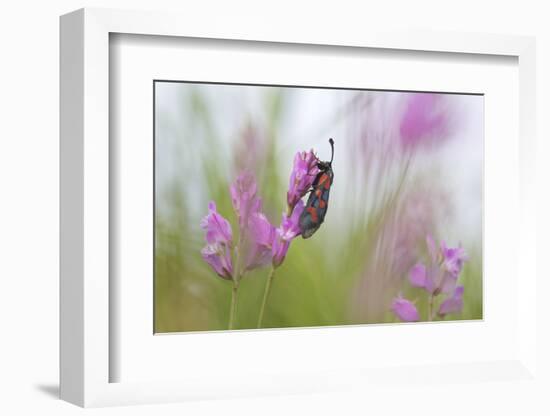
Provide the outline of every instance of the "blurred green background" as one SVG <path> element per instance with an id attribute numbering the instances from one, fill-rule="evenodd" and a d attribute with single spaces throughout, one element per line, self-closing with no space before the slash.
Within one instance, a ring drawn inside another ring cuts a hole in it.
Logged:
<path id="1" fill-rule="evenodd" d="M 458 279 L 465 288 L 463 313 L 446 316 L 445 320 L 482 319 L 482 208 L 483 96 L 440 95 L 435 111 L 444 117 L 445 128 L 404 148 L 400 130 L 410 94 L 401 92 L 365 91 L 155 82 L 155 332 L 177 332 L 227 329 L 232 283 L 218 277 L 202 258 L 200 252 L 205 243 L 200 221 L 207 213 L 208 201 L 215 200 L 219 212 L 231 222 L 235 236 L 239 224 L 232 207 L 229 186 L 245 168 L 255 173 L 265 213 L 274 225 L 278 225 L 286 205 L 286 195 L 294 153 L 314 148 L 322 161 L 330 159 L 329 136 L 335 139 L 334 181 L 325 223 L 309 240 L 295 239 L 282 266 L 277 269 L 264 320 L 263 327 L 288 327 L 399 322 L 390 310 L 391 300 L 399 294 L 414 301 L 422 317 L 426 317 L 427 295 L 422 290 L 411 287 L 406 277 L 414 263 L 426 260 L 425 238 L 428 233 L 454 247 L 461 243 L 470 257 Z M 247 273 L 240 285 L 236 319 L 236 329 L 255 328 L 269 268 Z"/>

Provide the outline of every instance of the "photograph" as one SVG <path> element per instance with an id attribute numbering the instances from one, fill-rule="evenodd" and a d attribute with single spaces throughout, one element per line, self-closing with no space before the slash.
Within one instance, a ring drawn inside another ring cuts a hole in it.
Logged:
<path id="1" fill-rule="evenodd" d="M 484 95 L 452 92 L 407 91 L 279 85 L 259 85 L 153 80 L 154 160 L 154 333 L 239 330 L 483 320 L 483 203 Z"/>

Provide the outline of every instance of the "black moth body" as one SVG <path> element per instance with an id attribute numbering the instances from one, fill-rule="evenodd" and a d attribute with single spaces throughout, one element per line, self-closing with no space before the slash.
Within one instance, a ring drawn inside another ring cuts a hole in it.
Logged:
<path id="1" fill-rule="evenodd" d="M 304 239 L 311 237 L 319 228 L 324 221 L 328 208 L 330 189 L 333 182 L 334 174 L 332 168 L 332 164 L 334 153 L 334 142 L 332 138 L 328 140 L 331 146 L 332 154 L 330 162 L 318 161 L 317 165 L 319 172 L 315 178 L 305 207 L 299 219 L 300 228 Z"/>

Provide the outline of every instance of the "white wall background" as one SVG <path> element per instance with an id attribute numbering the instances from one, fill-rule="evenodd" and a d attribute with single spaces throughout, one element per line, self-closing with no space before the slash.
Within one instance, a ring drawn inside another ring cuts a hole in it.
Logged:
<path id="1" fill-rule="evenodd" d="M 83 6 L 167 10 L 175 10 L 195 14 L 207 25 L 212 12 L 235 20 L 244 15 L 252 19 L 279 20 L 282 25 L 320 25 L 328 31 L 336 31 L 343 25 L 428 28 L 447 30 L 537 35 L 538 130 L 539 134 L 538 162 L 541 198 L 539 208 L 539 253 L 547 253 L 549 246 L 544 231 L 549 232 L 548 164 L 550 129 L 550 33 L 544 1 L 489 1 L 463 0 L 451 3 L 434 0 L 398 1 L 386 0 L 355 2 L 346 0 L 303 2 L 281 0 L 265 2 L 234 0 L 230 2 L 148 0 L 28 1 L 3 2 L 0 11 L 0 86 L 0 172 L 2 195 L 0 208 L 0 320 L 2 329 L 0 347 L 0 414 L 70 414 L 82 412 L 77 407 L 56 400 L 58 377 L 58 77 L 59 62 L 58 16 Z M 473 411 L 477 414 L 548 414 L 550 406 L 543 391 L 533 391 L 528 385 L 488 384 L 480 386 L 457 385 L 452 395 L 449 388 L 434 386 L 430 391 L 414 390 L 398 398 L 388 386 L 387 394 L 374 397 L 343 392 L 322 395 L 207 402 L 94 410 L 94 414 L 191 414 L 195 415 L 234 414 L 375 414 L 462 414 Z M 538 289 L 542 301 L 550 291 L 548 282 Z M 541 321 L 548 317 L 547 308 L 539 303 Z M 541 363 L 549 374 L 548 359 L 541 350 Z M 543 335 L 546 353 L 550 352 L 548 331 Z"/>

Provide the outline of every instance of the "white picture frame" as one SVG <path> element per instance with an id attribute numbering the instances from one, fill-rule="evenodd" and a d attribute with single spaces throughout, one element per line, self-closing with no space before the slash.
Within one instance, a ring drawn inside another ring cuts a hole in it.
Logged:
<path id="1" fill-rule="evenodd" d="M 61 287 L 60 398 L 81 406 L 97 406 L 189 400 L 195 398 L 238 397 L 265 394 L 314 392 L 342 388 L 341 378 L 349 378 L 356 386 L 386 383 L 396 375 L 396 369 L 386 368 L 364 372 L 344 368 L 331 370 L 324 378 L 315 372 L 297 375 L 284 368 L 279 376 L 270 380 L 243 382 L 227 388 L 223 376 L 216 384 L 206 378 L 142 383 L 110 382 L 110 363 L 116 359 L 109 347 L 110 330 L 109 239 L 110 161 L 109 152 L 109 34 L 116 33 L 315 45 L 330 45 L 337 47 L 375 48 L 449 53 L 503 55 L 517 58 L 519 67 L 519 177 L 518 270 L 523 271 L 517 293 L 518 315 L 518 353 L 506 360 L 463 364 L 445 363 L 435 367 L 419 365 L 412 373 L 421 380 L 430 379 L 444 368 L 462 380 L 476 382 L 485 379 L 474 374 L 499 374 L 506 380 L 536 379 L 536 322 L 532 317 L 536 315 L 536 228 L 534 184 L 535 174 L 535 43 L 533 38 L 516 36 L 456 33 L 382 32 L 365 30 L 327 34 L 322 30 L 303 32 L 266 24 L 240 27 L 238 32 L 223 19 L 208 27 L 184 15 L 99 9 L 83 9 L 61 17 Z"/>

